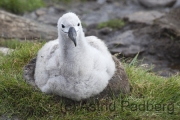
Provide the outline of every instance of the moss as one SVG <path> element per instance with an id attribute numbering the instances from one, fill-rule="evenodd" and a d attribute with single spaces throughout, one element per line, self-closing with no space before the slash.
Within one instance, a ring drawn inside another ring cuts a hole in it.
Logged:
<path id="1" fill-rule="evenodd" d="M 122 20 L 118 19 L 113 19 L 111 20 L 110 20 L 106 22 L 99 23 L 97 27 L 99 29 L 107 27 L 109 27 L 113 29 L 118 29 L 122 28 L 125 24 L 126 23 Z"/>
<path id="2" fill-rule="evenodd" d="M 21 14 L 27 11 L 31 11 L 40 7 L 43 7 L 44 5 L 44 4 L 43 0 L 0 0 L 0 7 L 6 10 L 17 14 Z"/>

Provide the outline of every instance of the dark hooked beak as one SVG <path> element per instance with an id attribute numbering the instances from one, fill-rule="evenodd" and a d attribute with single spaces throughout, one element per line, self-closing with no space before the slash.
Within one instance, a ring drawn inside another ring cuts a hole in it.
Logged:
<path id="1" fill-rule="evenodd" d="M 76 46 L 76 38 L 77 34 L 75 28 L 74 27 L 70 27 L 68 33 L 69 38 L 73 41 L 75 46 Z"/>

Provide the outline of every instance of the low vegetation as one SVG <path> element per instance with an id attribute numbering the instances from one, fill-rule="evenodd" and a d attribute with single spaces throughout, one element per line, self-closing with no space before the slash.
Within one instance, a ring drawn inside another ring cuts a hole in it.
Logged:
<path id="1" fill-rule="evenodd" d="M 0 8 L 2 8 L 6 10 L 17 14 L 21 14 L 28 11 L 31 11 L 40 7 L 43 7 L 45 5 L 43 0 L 0 0 Z"/>
<path id="2" fill-rule="evenodd" d="M 97 26 L 98 29 L 105 28 L 105 27 L 109 27 L 113 29 L 118 29 L 122 28 L 125 24 L 126 23 L 122 20 L 118 19 L 114 19 L 110 20 L 106 22 L 99 23 Z"/>
<path id="3" fill-rule="evenodd" d="M 122 97 L 121 95 L 117 98 L 107 100 L 103 101 L 99 101 L 98 104 L 88 104 L 68 105 L 54 95 L 46 95 L 35 89 L 29 85 L 25 83 L 22 77 L 22 70 L 23 66 L 27 64 L 31 58 L 35 57 L 38 51 L 44 43 L 32 42 L 22 42 L 14 40 L 12 41 L 8 41 L 0 42 L 0 46 L 6 46 L 15 49 L 11 54 L 5 56 L 0 53 L 0 116 L 5 115 L 10 117 L 17 116 L 22 119 L 38 119 L 36 120 L 45 119 L 53 119 L 57 120 L 62 119 L 98 119 L 102 120 L 107 119 L 125 119 L 129 120 L 146 119 L 160 120 L 179 119 L 180 115 L 180 76 L 175 76 L 168 78 L 164 78 L 148 72 L 149 71 L 136 66 L 135 59 L 129 64 L 124 63 L 125 68 L 129 78 L 131 86 L 131 94 Z"/>

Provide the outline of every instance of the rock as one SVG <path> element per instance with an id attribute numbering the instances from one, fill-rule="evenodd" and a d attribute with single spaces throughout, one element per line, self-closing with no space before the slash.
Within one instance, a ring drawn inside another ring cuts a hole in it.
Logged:
<path id="1" fill-rule="evenodd" d="M 140 46 L 136 45 L 132 45 L 127 48 L 124 48 L 122 51 L 122 48 L 115 48 L 111 49 L 111 52 L 114 53 L 120 53 L 127 57 L 132 57 L 139 53 L 140 53 L 144 52 L 144 48 L 143 50 Z"/>
<path id="2" fill-rule="evenodd" d="M 132 14 L 125 16 L 125 18 L 126 18 L 131 22 L 140 23 L 152 25 L 154 20 L 163 16 L 165 14 L 157 11 L 139 11 L 141 12 L 136 12 Z"/>
<path id="3" fill-rule="evenodd" d="M 45 14 L 46 14 L 47 9 L 45 8 L 41 8 L 37 10 L 36 9 L 36 14 L 39 16 L 41 16 Z"/>
<path id="4" fill-rule="evenodd" d="M 4 54 L 5 55 L 6 55 L 13 51 L 13 49 L 6 48 L 4 47 L 0 47 L 0 52 Z"/>
<path id="5" fill-rule="evenodd" d="M 162 7 L 172 7 L 176 2 L 176 0 L 139 0 L 140 4 L 141 4 L 146 7 L 150 8 L 157 7 L 157 8 Z"/>
<path id="6" fill-rule="evenodd" d="M 55 7 L 41 8 L 35 11 L 35 13 L 37 17 L 35 18 L 33 18 L 32 13 L 28 15 L 26 15 L 23 17 L 29 18 L 37 21 L 43 23 L 55 26 L 55 27 L 57 26 L 57 22 L 60 16 L 62 16 L 65 11 L 64 8 L 63 8 L 60 6 L 53 6 Z M 32 18 L 31 17 L 32 15 Z"/>
<path id="7" fill-rule="evenodd" d="M 130 91 L 130 87 L 129 83 L 128 78 L 124 69 L 122 65 L 118 59 L 114 56 L 113 57 L 114 62 L 115 60 L 116 67 L 116 71 L 114 75 L 110 81 L 109 82 L 108 86 L 98 95 L 92 97 L 89 99 L 100 99 L 111 98 L 115 96 L 117 97 L 121 94 L 119 93 L 128 94 Z M 36 89 L 39 89 L 36 85 L 35 83 L 34 76 L 36 60 L 36 57 L 34 58 L 25 66 L 24 65 L 23 72 L 23 77 L 27 83 L 33 86 L 35 90 Z"/>
<path id="8" fill-rule="evenodd" d="M 30 13 L 25 13 L 23 16 L 23 17 L 33 20 L 37 19 L 38 16 L 37 15 L 35 12 L 31 12 L 33 13 L 28 14 Z"/>
<path id="9" fill-rule="evenodd" d="M 177 0 L 176 4 L 172 7 L 174 8 L 176 8 L 180 7 L 180 0 Z"/>
<path id="10" fill-rule="evenodd" d="M 173 75 L 173 74 L 169 72 L 171 70 L 169 69 L 164 69 L 157 71 L 157 74 L 164 77 L 169 77 Z M 176 73 L 174 72 L 174 74 L 178 74 Z"/>
<path id="11" fill-rule="evenodd" d="M 97 0 L 98 5 L 99 4 L 103 4 L 106 3 L 106 0 Z"/>
<path id="12" fill-rule="evenodd" d="M 54 6 L 56 7 L 43 8 L 45 9 L 41 8 L 37 10 L 36 9 L 36 13 L 39 13 L 39 17 L 36 19 L 39 23 L 40 22 L 51 25 L 56 26 L 57 26 L 57 21 L 58 21 L 60 16 L 62 16 L 62 14 L 66 11 L 60 6 Z"/>
<path id="13" fill-rule="evenodd" d="M 100 28 L 99 33 L 103 35 L 107 35 L 113 31 L 113 29 L 108 27 L 106 27 L 101 29 Z"/>
<path id="14" fill-rule="evenodd" d="M 86 14 L 85 13 L 82 17 L 82 21 L 85 21 L 85 24 L 88 25 L 97 24 L 103 22 L 105 22 L 109 20 L 109 16 L 106 12 L 96 11 L 97 12 L 93 12 Z"/>
<path id="15" fill-rule="evenodd" d="M 148 42 L 144 43 L 145 38 L 139 38 L 135 36 L 133 32 L 135 31 L 131 30 L 128 30 L 130 31 L 127 31 L 123 33 L 116 36 L 109 42 L 108 43 L 109 48 L 112 53 L 120 53 L 127 57 L 133 56 L 144 51 L 144 48 L 147 43 L 148 45 Z"/>
<path id="16" fill-rule="evenodd" d="M 14 15 L 10 13 L 0 10 L 0 29 L 0 38 L 10 39 L 14 38 L 15 39 L 26 39 L 31 40 L 35 39 L 46 40 L 56 39 L 57 37 L 57 31 L 55 27 L 50 26 L 41 24 L 30 20 L 19 16 Z"/>
<path id="17" fill-rule="evenodd" d="M 57 26 L 57 22 L 60 16 L 49 15 L 45 14 L 47 15 L 41 16 L 37 19 L 37 21 L 47 24 L 55 26 Z"/>
<path id="18" fill-rule="evenodd" d="M 168 31 L 168 34 L 171 34 L 173 36 L 180 37 L 180 28 L 179 30 L 180 26 L 180 21 L 179 23 L 180 19 L 180 8 L 178 8 L 171 10 L 171 11 L 161 18 L 155 20 L 155 25 L 160 26 L 158 27 L 162 30 L 160 31 L 164 31 L 165 35 Z"/>

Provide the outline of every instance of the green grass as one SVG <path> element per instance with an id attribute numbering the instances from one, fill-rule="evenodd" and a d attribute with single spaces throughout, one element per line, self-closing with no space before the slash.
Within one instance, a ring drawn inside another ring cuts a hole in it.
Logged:
<path id="1" fill-rule="evenodd" d="M 25 12 L 34 10 L 40 7 L 43 7 L 44 5 L 44 1 L 42 0 L 0 0 L 0 8 L 4 8 L 6 10 L 17 14 L 21 14 Z"/>
<path id="2" fill-rule="evenodd" d="M 97 26 L 98 29 L 105 28 L 105 27 L 109 27 L 113 29 L 118 29 L 122 28 L 125 24 L 126 23 L 122 20 L 118 19 L 114 19 L 110 20 L 106 22 L 99 23 Z"/>
<path id="3" fill-rule="evenodd" d="M 2 39 L 1 41 L 0 39 L 0 46 L 7 47 L 13 49 L 17 48 L 18 46 L 18 48 L 22 47 L 23 44 L 18 40 L 13 40 L 15 39 L 10 40 L 6 40 Z"/>
<path id="4" fill-rule="evenodd" d="M 180 115 L 180 76 L 174 76 L 170 78 L 165 78 L 149 73 L 145 70 L 136 66 L 134 61 L 129 64 L 124 64 L 128 76 L 130 81 L 131 87 L 131 94 L 126 96 L 111 100 L 103 101 L 98 102 L 102 107 L 101 109 L 97 109 L 97 104 L 89 104 L 72 106 L 67 108 L 66 109 L 67 105 L 60 99 L 53 95 L 46 95 L 37 90 L 35 90 L 30 86 L 25 83 L 22 77 L 22 70 L 23 66 L 27 64 L 31 58 L 35 57 L 38 49 L 42 47 L 43 43 L 31 42 L 26 42 L 12 41 L 17 45 L 12 45 L 7 42 L 4 42 L 0 44 L 2 46 L 6 45 L 15 48 L 15 51 L 8 55 L 4 56 L 0 54 L 0 106 L 0 116 L 4 114 L 11 116 L 17 116 L 23 119 L 38 119 L 54 119 L 73 119 L 77 120 L 82 119 L 91 119 L 96 120 L 113 119 L 117 120 L 122 119 L 132 120 L 147 119 L 168 120 L 173 119 L 179 119 Z M 143 111 L 143 104 L 148 102 L 149 106 L 147 110 L 147 104 L 145 109 Z M 150 110 L 151 106 L 155 107 L 155 104 L 157 108 L 151 109 Z"/>

